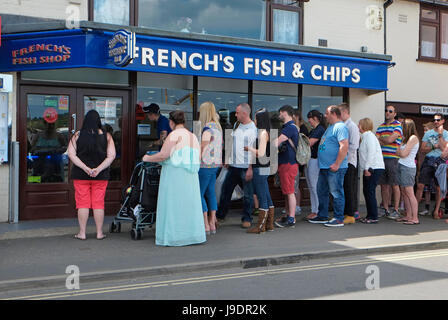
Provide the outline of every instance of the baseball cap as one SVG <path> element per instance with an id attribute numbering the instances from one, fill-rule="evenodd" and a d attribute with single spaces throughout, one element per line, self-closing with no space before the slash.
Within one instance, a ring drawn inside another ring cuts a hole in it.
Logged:
<path id="1" fill-rule="evenodd" d="M 160 110 L 159 106 L 155 103 L 151 103 L 151 104 L 142 108 L 145 113 L 160 114 Z"/>

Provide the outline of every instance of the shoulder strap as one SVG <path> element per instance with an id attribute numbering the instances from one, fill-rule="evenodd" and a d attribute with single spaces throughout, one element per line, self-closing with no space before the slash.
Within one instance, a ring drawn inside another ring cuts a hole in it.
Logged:
<path id="1" fill-rule="evenodd" d="M 288 137 L 288 141 L 291 146 L 296 153 L 297 151 L 297 149 L 294 145 L 293 141 L 289 138 Z"/>

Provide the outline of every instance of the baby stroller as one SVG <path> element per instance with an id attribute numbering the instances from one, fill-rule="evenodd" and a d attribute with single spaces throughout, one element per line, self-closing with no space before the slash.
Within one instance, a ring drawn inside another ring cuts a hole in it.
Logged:
<path id="1" fill-rule="evenodd" d="M 132 228 L 130 233 L 133 240 L 140 240 L 143 236 L 143 231 L 145 227 L 151 228 L 155 222 L 156 218 L 157 200 L 161 169 L 161 165 L 154 163 L 139 162 L 135 167 L 132 174 L 129 185 L 123 189 L 123 202 L 119 211 L 111 224 L 109 229 L 110 233 L 121 232 L 121 222 L 124 221 L 132 222 Z"/>

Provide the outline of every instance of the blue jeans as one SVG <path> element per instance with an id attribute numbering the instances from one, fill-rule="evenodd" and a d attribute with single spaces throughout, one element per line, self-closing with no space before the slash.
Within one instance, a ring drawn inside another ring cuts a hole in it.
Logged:
<path id="1" fill-rule="evenodd" d="M 253 168 L 253 186 L 259 202 L 259 208 L 263 210 L 267 210 L 270 208 L 268 207 L 273 207 L 273 203 L 270 195 L 268 183 L 268 175 L 261 175 L 260 172 L 260 168 Z"/>
<path id="2" fill-rule="evenodd" d="M 385 170 L 383 169 L 374 169 L 370 177 L 363 176 L 363 192 L 365 199 L 367 211 L 367 219 L 378 220 L 378 213 L 376 195 L 376 188 L 378 184 L 379 179 Z"/>
<path id="3" fill-rule="evenodd" d="M 201 168 L 199 171 L 199 177 L 200 187 L 202 206 L 203 212 L 213 211 L 217 211 L 217 203 L 215 190 L 215 186 L 217 174 L 219 168 Z M 208 200 L 208 206 L 206 205 Z"/>
<path id="4" fill-rule="evenodd" d="M 319 200 L 318 216 L 324 218 L 328 218 L 329 197 L 330 193 L 333 197 L 334 218 L 342 221 L 344 220 L 344 216 L 345 198 L 343 185 L 346 172 L 348 168 L 340 168 L 337 172 L 333 172 L 328 169 L 320 169 L 317 187 L 318 198 Z"/>
<path id="5" fill-rule="evenodd" d="M 248 181 L 245 180 L 247 169 L 237 168 L 229 166 L 227 175 L 223 184 L 217 213 L 217 218 L 224 219 L 228 211 L 229 205 L 231 201 L 232 194 L 237 184 L 241 186 L 244 192 L 244 207 L 241 220 L 244 221 L 252 222 L 253 198 L 253 187 L 252 180 Z"/>

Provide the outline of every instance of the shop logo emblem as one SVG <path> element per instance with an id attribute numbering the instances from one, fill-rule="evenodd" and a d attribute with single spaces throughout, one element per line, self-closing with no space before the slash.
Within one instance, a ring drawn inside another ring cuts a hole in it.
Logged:
<path id="1" fill-rule="evenodd" d="M 122 29 L 114 33 L 113 37 L 108 43 L 109 55 L 109 59 L 112 59 L 114 65 L 121 67 L 125 67 L 132 61 L 134 57 L 135 39 L 135 34 L 126 30 Z"/>

